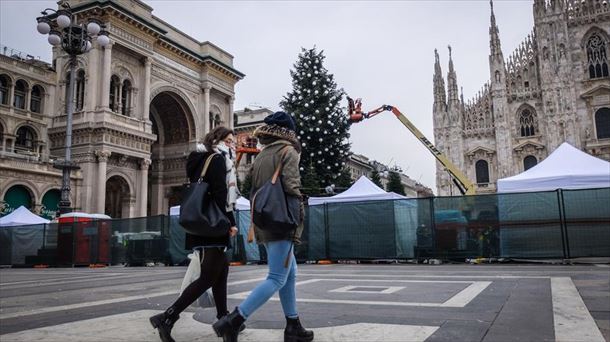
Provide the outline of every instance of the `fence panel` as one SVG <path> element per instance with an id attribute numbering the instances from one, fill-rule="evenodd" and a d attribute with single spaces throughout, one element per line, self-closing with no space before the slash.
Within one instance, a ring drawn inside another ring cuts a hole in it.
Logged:
<path id="1" fill-rule="evenodd" d="M 556 191 L 551 192 L 520 193 L 512 194 L 502 194 L 498 195 L 500 235 L 500 256 L 515 258 L 560 258 L 565 257 L 562 227 L 560 212 L 560 200 Z"/>
<path id="2" fill-rule="evenodd" d="M 602 257 L 610 255 L 610 188 L 602 189 L 572 190 L 562 190 L 563 205 L 566 229 L 567 245 L 570 257 Z"/>

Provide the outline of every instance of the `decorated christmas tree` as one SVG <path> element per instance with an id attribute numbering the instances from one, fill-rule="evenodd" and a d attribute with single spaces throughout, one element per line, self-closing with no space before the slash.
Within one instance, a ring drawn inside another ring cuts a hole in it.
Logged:
<path id="1" fill-rule="evenodd" d="M 339 188 L 350 186 L 350 178 L 346 168 L 347 159 L 350 153 L 349 135 L 348 131 L 350 125 L 345 114 L 340 106 L 344 93 L 342 89 L 338 89 L 333 77 L 323 65 L 324 59 L 323 51 L 317 51 L 315 47 L 311 49 L 302 49 L 291 73 L 293 90 L 286 94 L 280 104 L 285 111 L 292 114 L 296 121 L 296 132 L 302 144 L 302 149 L 300 167 L 304 192 L 310 194 L 319 194 L 321 189 L 310 189 L 305 186 L 317 184 L 322 188 L 334 184 Z"/>

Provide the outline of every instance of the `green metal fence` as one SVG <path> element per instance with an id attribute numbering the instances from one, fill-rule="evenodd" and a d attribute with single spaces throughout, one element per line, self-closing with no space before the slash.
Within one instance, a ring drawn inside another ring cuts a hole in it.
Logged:
<path id="1" fill-rule="evenodd" d="M 522 259 L 549 258 L 610 257 L 610 188 L 580 190 L 561 190 L 545 192 L 408 199 L 401 200 L 337 203 L 307 207 L 302 243 L 294 249 L 298 261 L 329 259 L 333 260 L 408 259 L 436 258 L 458 260 L 481 257 Z M 141 265 L 152 262 L 175 265 L 184 263 L 189 252 L 184 249 L 184 233 L 175 216 L 162 216 L 92 221 L 67 224 L 54 224 L 0 228 L 0 265 L 33 265 L 37 264 L 62 265 L 116 264 Z M 247 243 L 247 234 L 251 213 L 243 211 L 236 214 L 240 233 L 233 241 L 234 248 L 228 252 L 233 260 L 256 262 L 265 259 L 265 250 L 254 243 Z"/>

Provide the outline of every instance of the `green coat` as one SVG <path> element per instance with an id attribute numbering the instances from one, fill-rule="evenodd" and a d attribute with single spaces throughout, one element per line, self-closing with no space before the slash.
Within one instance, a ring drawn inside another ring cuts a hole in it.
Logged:
<path id="1" fill-rule="evenodd" d="M 252 191 L 250 197 L 251 201 L 256 190 L 263 186 L 265 182 L 271 179 L 280 160 L 280 151 L 286 146 L 290 146 L 282 162 L 281 179 L 283 188 L 286 194 L 301 198 L 301 194 L 300 190 L 301 184 L 299 168 L 300 155 L 295 149 L 289 141 L 280 139 L 270 144 L 265 146 L 255 159 L 250 172 L 252 179 Z M 254 229 L 254 233 L 257 243 L 262 244 L 270 241 L 293 240 L 296 244 L 300 244 L 300 239 L 303 229 L 303 222 L 295 230 L 282 234 L 273 234 L 261 230 L 252 223 Z M 303 204 L 301 204 L 301 217 L 304 218 Z"/>

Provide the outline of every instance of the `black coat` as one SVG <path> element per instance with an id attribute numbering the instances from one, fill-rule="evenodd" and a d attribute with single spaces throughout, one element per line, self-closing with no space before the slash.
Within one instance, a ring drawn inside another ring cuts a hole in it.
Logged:
<path id="1" fill-rule="evenodd" d="M 227 173 L 225 161 L 223 155 L 215 155 L 211 161 L 205 176 L 202 179 L 210 185 L 211 193 L 219 208 L 224 211 L 232 226 L 236 225 L 234 216 L 232 211 L 226 212 L 228 189 L 227 191 L 226 177 Z M 191 183 L 197 181 L 201 174 L 205 162 L 207 158 L 212 153 L 208 152 L 192 152 L 188 157 L 186 166 L 187 176 Z M 212 238 L 207 238 L 186 233 L 185 248 L 188 250 L 198 246 L 215 246 L 230 247 L 230 237 L 228 233 L 226 237 Z"/>

